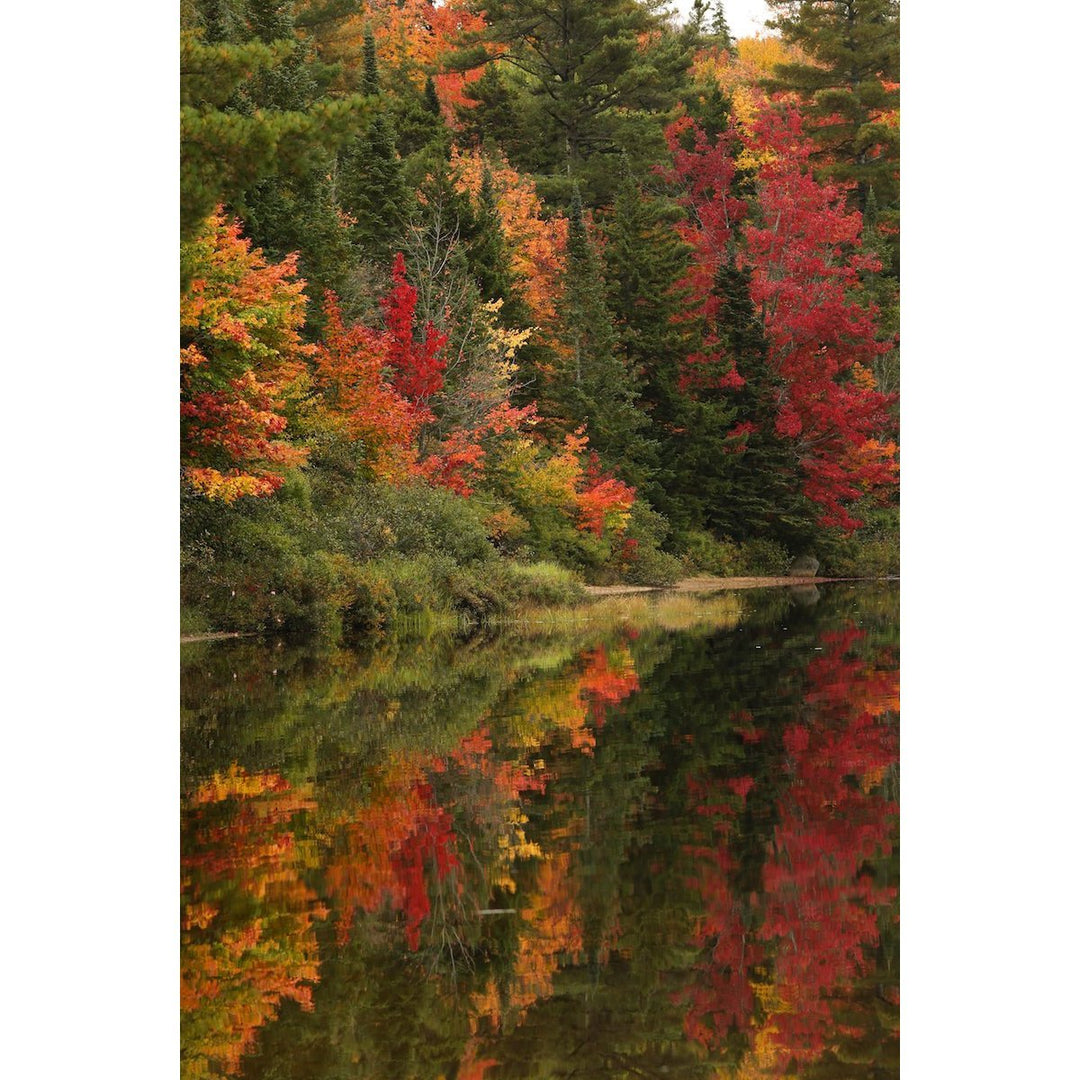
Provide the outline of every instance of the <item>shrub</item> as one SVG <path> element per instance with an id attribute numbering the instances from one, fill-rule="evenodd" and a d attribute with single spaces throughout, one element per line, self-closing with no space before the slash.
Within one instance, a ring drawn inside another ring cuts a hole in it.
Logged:
<path id="1" fill-rule="evenodd" d="M 571 570 L 552 562 L 523 563 L 519 562 L 503 562 L 497 565 L 506 594 L 512 602 L 524 605 L 556 606 L 573 604 L 582 601 L 585 595 L 580 578 Z"/>
<path id="2" fill-rule="evenodd" d="M 752 538 L 738 545 L 733 571 L 736 576 L 779 576 L 784 574 L 794 558 L 785 547 L 776 541 L 763 538 Z"/>
<path id="3" fill-rule="evenodd" d="M 359 484 L 345 523 L 346 548 L 353 557 L 359 560 L 378 558 L 391 552 L 409 558 L 428 553 L 444 555 L 461 564 L 487 560 L 496 552 L 487 535 L 485 508 L 445 489 L 416 483 L 400 487 L 378 484 Z"/>
<path id="4" fill-rule="evenodd" d="M 695 530 L 681 534 L 678 538 L 678 547 L 682 551 L 686 568 L 692 572 L 702 572 L 718 576 L 735 576 L 739 558 L 739 547 L 730 540 L 719 540 L 710 533 L 700 530 Z"/>
<path id="5" fill-rule="evenodd" d="M 620 563 L 620 579 L 628 584 L 641 585 L 669 585 L 677 581 L 683 574 L 683 564 L 677 557 L 653 546 L 641 545 L 629 537 L 625 543 Z"/>

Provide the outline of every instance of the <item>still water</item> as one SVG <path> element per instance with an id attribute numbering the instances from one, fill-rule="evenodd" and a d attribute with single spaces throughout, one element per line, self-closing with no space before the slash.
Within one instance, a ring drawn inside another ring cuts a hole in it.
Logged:
<path id="1" fill-rule="evenodd" d="M 898 587 L 836 584 L 810 591 L 764 590 L 703 600 L 629 601 L 575 623 L 452 640 L 400 641 L 364 651 L 236 642 L 185 646 L 182 659 L 181 1076 L 319 1080 L 487 1080 L 577 1077 L 745 1078 L 787 1075 L 855 1080 L 899 1076 Z"/>

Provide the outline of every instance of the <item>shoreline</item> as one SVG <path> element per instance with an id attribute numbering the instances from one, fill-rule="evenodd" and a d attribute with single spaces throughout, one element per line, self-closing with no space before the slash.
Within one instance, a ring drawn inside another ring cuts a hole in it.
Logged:
<path id="1" fill-rule="evenodd" d="M 588 596 L 607 596 L 637 593 L 669 591 L 679 593 L 709 592 L 744 589 L 791 586 L 799 586 L 848 580 L 871 580 L 869 579 L 831 578 L 812 576 L 784 576 L 767 577 L 727 577 L 697 576 L 681 579 L 673 584 L 656 586 L 636 585 L 583 586 Z"/>
<path id="2" fill-rule="evenodd" d="M 566 607 L 586 607 L 589 600 L 602 598 L 655 593 L 696 594 L 763 588 L 796 587 L 847 581 L 898 581 L 900 577 L 866 578 L 798 576 L 716 577 L 704 575 L 685 578 L 669 585 L 584 585 L 585 600 L 584 604 L 571 604 Z M 258 637 L 258 633 L 253 631 L 219 631 L 180 635 L 180 644 Z"/>

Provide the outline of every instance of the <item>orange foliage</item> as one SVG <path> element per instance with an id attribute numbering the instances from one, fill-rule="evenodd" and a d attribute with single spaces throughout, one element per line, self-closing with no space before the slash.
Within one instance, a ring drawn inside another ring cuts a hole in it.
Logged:
<path id="1" fill-rule="evenodd" d="M 602 725 L 608 709 L 624 700 L 637 690 L 640 684 L 629 649 L 623 644 L 609 652 L 602 644 L 584 653 L 585 667 L 580 679 L 581 692 L 589 703 L 592 717 L 598 728 Z"/>
<path id="2" fill-rule="evenodd" d="M 343 430 L 351 440 L 360 440 L 368 451 L 375 476 L 398 483 L 412 473 L 415 463 L 414 439 L 423 417 L 417 414 L 411 403 L 392 386 L 387 373 L 390 367 L 390 345 L 387 335 L 358 324 L 345 328 L 336 296 L 328 291 L 325 303 L 327 324 L 324 339 L 315 349 L 316 386 L 321 390 L 320 413 L 330 424 Z"/>
<path id="3" fill-rule="evenodd" d="M 520 913 L 523 925 L 507 1001 L 515 1024 L 520 1024 L 530 1006 L 553 994 L 553 977 L 561 962 L 577 963 L 583 948 L 583 920 L 573 879 L 570 873 L 572 853 L 566 851 L 547 856 L 539 866 L 535 890 Z M 493 980 L 472 998 L 470 1025 L 475 1032 L 480 1018 L 487 1018 L 495 1029 L 501 1028 L 505 1019 L 503 1001 Z"/>
<path id="4" fill-rule="evenodd" d="M 304 281 L 296 278 L 296 253 L 272 265 L 241 234 L 241 223 L 217 210 L 197 236 L 183 246 L 183 257 L 192 277 L 180 303 L 181 349 L 181 451 L 185 478 L 204 495 L 230 502 L 241 496 L 266 496 L 284 483 L 284 470 L 304 463 L 308 452 L 280 437 L 286 428 L 285 403 L 301 386 L 310 349 L 299 339 L 305 311 Z"/>
<path id="5" fill-rule="evenodd" d="M 510 250 L 510 265 L 513 275 L 520 281 L 524 298 L 538 324 L 546 328 L 554 323 L 556 306 L 561 295 L 562 268 L 566 245 L 568 224 L 565 217 L 556 214 L 546 219 L 542 215 L 542 204 L 531 179 L 517 172 L 502 157 L 484 156 L 477 149 L 459 150 L 452 150 L 452 161 L 458 172 L 460 188 L 479 198 L 485 164 L 489 172 L 497 209 Z"/>
<path id="6" fill-rule="evenodd" d="M 371 799 L 338 825 L 334 856 L 326 870 L 327 894 L 335 900 L 338 912 L 337 937 L 340 944 L 349 940 L 356 911 L 375 912 L 387 902 L 404 916 L 406 940 L 411 950 L 419 949 L 421 926 L 430 911 L 427 871 L 432 862 L 439 882 L 460 866 L 456 851 L 456 840 L 450 815 L 435 802 L 431 786 L 426 781 L 419 761 L 399 757 L 378 774 Z"/>
<path id="7" fill-rule="evenodd" d="M 427 0 L 369 0 L 357 14 L 316 32 L 320 52 L 324 60 L 343 64 L 346 84 L 356 86 L 363 63 L 363 43 L 366 26 L 370 25 L 381 70 L 392 72 L 395 79 L 407 79 L 417 89 L 422 88 L 428 74 L 432 74 L 446 119 L 451 121 L 454 104 L 464 102 L 462 86 L 481 77 L 481 68 L 463 72 L 438 72 L 447 55 L 452 52 L 459 34 L 480 31 L 485 25 L 483 15 L 471 10 L 468 0 L 444 0 L 436 4 Z M 393 85 L 393 79 L 387 79 L 385 85 Z"/>
<path id="8" fill-rule="evenodd" d="M 583 531 L 589 531 L 598 537 L 604 535 L 605 529 L 617 535 L 625 529 L 629 521 L 629 512 L 635 500 L 635 489 L 614 477 L 601 471 L 598 458 L 593 452 L 590 457 L 584 480 L 577 493 L 579 520 L 578 528 Z"/>

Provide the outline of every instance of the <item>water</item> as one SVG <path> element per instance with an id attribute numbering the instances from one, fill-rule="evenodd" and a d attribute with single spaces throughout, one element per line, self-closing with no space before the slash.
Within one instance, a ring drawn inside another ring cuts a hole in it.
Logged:
<path id="1" fill-rule="evenodd" d="M 621 616 L 460 641 L 396 643 L 363 652 L 242 643 L 186 647 L 182 683 L 182 1077 L 500 1080 L 511 1077 L 888 1077 L 899 1076 L 898 589 L 890 585 L 830 585 L 802 597 L 773 589 L 650 611 L 642 600 Z"/>

